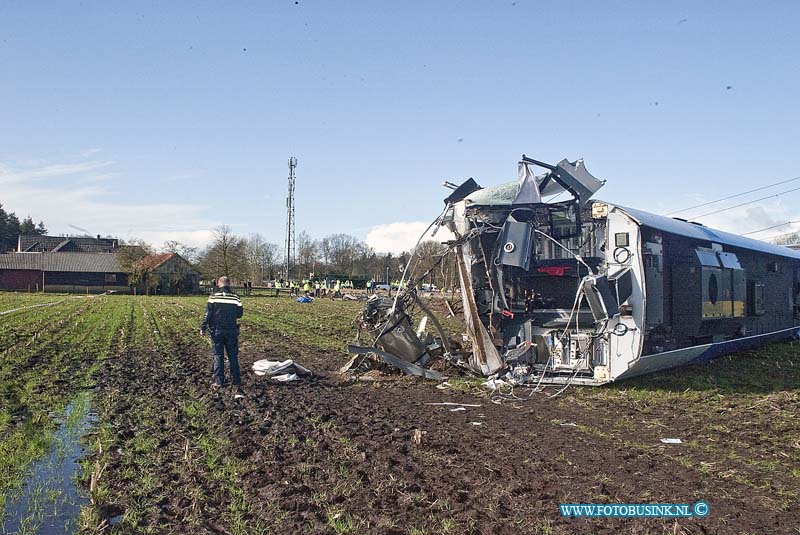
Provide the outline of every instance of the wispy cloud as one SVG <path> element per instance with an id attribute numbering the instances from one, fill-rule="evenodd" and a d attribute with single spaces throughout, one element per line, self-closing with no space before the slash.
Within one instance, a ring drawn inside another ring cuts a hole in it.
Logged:
<path id="1" fill-rule="evenodd" d="M 53 164 L 23 169 L 13 168 L 1 163 L 0 164 L 0 184 L 7 184 L 29 180 L 72 175 L 94 171 L 112 166 L 116 163 L 112 161 L 90 161 L 88 162 L 57 164 Z"/>
<path id="2" fill-rule="evenodd" d="M 88 158 L 100 152 L 102 152 L 102 148 L 90 148 L 81 152 L 80 155 L 81 158 Z"/>
<path id="3" fill-rule="evenodd" d="M 207 207 L 195 204 L 170 202 L 148 203 L 123 203 L 112 200 L 111 196 L 114 192 L 107 186 L 102 187 L 86 182 L 110 177 L 116 174 L 112 167 L 116 163 L 109 161 L 90 161 L 78 163 L 57 163 L 24 168 L 12 168 L 0 162 L 0 182 L 3 186 L 3 205 L 17 213 L 44 220 L 49 230 L 54 233 L 74 232 L 73 227 L 85 228 L 93 234 L 111 235 L 126 239 L 138 237 L 158 246 L 169 238 L 197 246 L 203 246 L 209 241 L 213 228 L 219 223 L 204 216 Z M 41 183 L 38 178 L 63 178 L 55 182 Z M 101 168 L 105 172 L 97 173 Z"/>
<path id="4" fill-rule="evenodd" d="M 367 233 L 365 242 L 377 252 L 385 253 L 389 252 L 396 254 L 413 249 L 420 237 L 430 223 L 428 222 L 416 221 L 412 222 L 397 222 L 378 225 L 371 228 Z M 435 236 L 431 235 L 433 231 L 429 232 L 423 240 L 447 241 L 453 238 L 452 232 L 444 228 L 439 228 Z"/>

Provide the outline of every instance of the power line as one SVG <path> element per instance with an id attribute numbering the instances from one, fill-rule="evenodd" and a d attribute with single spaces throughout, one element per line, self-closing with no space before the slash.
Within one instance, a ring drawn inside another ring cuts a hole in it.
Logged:
<path id="1" fill-rule="evenodd" d="M 746 233 L 742 234 L 744 236 L 762 232 L 768 230 L 792 224 L 800 223 L 800 221 L 790 221 L 767 227 Z"/>
<path id="2" fill-rule="evenodd" d="M 718 213 L 729 210 L 752 204 L 768 199 L 778 197 L 785 194 L 800 190 L 800 187 L 792 189 L 776 194 L 767 196 L 740 204 L 706 213 L 701 215 L 691 217 L 691 219 L 697 219 Z"/>
<path id="3" fill-rule="evenodd" d="M 665 214 L 667 216 L 669 216 L 712 204 L 713 204 L 745 195 L 766 189 L 779 185 L 795 181 L 800 180 L 800 176 L 790 179 L 781 181 L 771 184 L 739 193 L 722 198 L 710 201 Z"/>

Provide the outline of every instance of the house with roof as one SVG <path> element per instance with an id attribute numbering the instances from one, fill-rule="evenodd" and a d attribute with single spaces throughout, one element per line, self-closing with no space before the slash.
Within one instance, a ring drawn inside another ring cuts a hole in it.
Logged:
<path id="1" fill-rule="evenodd" d="M 121 269 L 115 253 L 49 252 L 13 252 L 0 255 L 0 289 L 9 290 L 99 293 L 111 290 L 128 292 L 128 274 Z"/>
<path id="2" fill-rule="evenodd" d="M 17 252 L 73 252 L 96 253 L 114 253 L 119 247 L 119 241 L 114 238 L 102 238 L 98 234 L 96 238 L 88 236 L 57 236 L 35 235 L 20 235 L 18 238 Z"/>
<path id="3" fill-rule="evenodd" d="M 132 269 L 123 267 L 118 254 L 126 249 L 116 239 L 96 237 L 44 236 L 19 236 L 16 252 L 0 254 L 0 290 L 44 291 L 88 293 L 102 293 L 108 291 L 124 293 L 157 293 L 178 294 L 198 292 L 200 274 L 185 259 L 174 253 L 156 254 L 145 256 L 136 262 Z"/>
<path id="4" fill-rule="evenodd" d="M 148 292 L 163 294 L 186 294 L 199 292 L 200 272 L 191 266 L 192 265 L 177 253 L 160 253 L 147 256 L 136 262 L 135 268 L 141 275 L 142 285 Z"/>

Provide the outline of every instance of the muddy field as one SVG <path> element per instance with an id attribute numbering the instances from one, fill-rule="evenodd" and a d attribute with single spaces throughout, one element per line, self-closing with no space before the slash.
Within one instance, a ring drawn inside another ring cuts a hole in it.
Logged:
<path id="1" fill-rule="evenodd" d="M 54 304 L 21 310 L 0 317 L 0 509 L 7 530 L 33 533 L 51 523 L 62 502 L 43 498 L 22 512 L 17 504 L 33 485 L 30 467 L 51 450 L 61 414 L 76 397 L 89 392 L 94 422 L 83 440 L 86 451 L 79 471 L 80 509 L 72 525 L 59 516 L 64 531 L 115 533 L 387 533 L 392 534 L 485 533 L 670 533 L 800 533 L 800 345 L 786 344 L 725 358 L 715 362 L 601 388 L 550 389 L 532 395 L 524 388 L 491 397 L 478 381 L 453 377 L 441 388 L 434 382 L 391 376 L 368 382 L 340 376 L 336 371 L 348 359 L 341 348 L 353 337 L 349 324 L 360 306 L 356 303 L 320 301 L 308 306 L 273 297 L 244 298 L 241 361 L 247 398 L 235 401 L 229 392 L 211 392 L 211 349 L 197 331 L 203 308 L 202 298 L 78 297 L 0 294 L 0 312 L 28 305 Z M 704 519 L 569 519 L 560 517 L 558 503 L 694 503 L 700 499 L 710 503 L 711 513 Z M 251 373 L 250 364 L 261 358 L 294 359 L 314 372 L 314 378 L 280 385 Z M 681 438 L 680 445 L 661 444 L 660 438 Z"/>

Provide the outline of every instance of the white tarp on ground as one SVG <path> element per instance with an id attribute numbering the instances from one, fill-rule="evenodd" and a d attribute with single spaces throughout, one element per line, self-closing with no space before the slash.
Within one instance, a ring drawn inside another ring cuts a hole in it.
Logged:
<path id="1" fill-rule="evenodd" d="M 286 382 L 299 380 L 300 376 L 307 375 L 312 375 L 311 371 L 290 359 L 283 361 L 271 361 L 266 359 L 262 359 L 255 362 L 252 367 L 255 374 L 261 376 L 268 375 L 273 379 L 282 382 Z"/>

